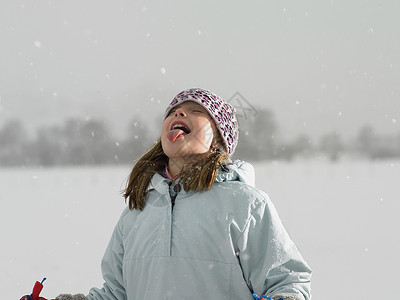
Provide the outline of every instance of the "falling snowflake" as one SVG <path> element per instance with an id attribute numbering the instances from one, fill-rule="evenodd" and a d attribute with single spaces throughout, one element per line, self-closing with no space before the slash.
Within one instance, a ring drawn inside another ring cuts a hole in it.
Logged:
<path id="1" fill-rule="evenodd" d="M 37 40 L 35 41 L 34 42 L 34 46 L 38 48 L 41 48 L 42 46 L 41 42 Z"/>

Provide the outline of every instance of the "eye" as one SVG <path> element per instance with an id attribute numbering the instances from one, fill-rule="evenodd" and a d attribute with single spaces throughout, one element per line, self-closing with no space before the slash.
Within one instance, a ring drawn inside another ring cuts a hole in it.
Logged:
<path id="1" fill-rule="evenodd" d="M 174 108 L 170 110 L 167 116 L 168 117 L 174 113 L 176 109 L 177 108 Z"/>
<path id="2" fill-rule="evenodd" d="M 198 109 L 193 109 L 192 112 L 195 113 L 203 113 L 203 111 Z"/>

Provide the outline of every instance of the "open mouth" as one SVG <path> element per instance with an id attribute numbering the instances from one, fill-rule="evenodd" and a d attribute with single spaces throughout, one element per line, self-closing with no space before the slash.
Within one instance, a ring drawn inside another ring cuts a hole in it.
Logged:
<path id="1" fill-rule="evenodd" d="M 179 121 L 176 121 L 172 123 L 170 130 L 167 135 L 167 138 L 172 142 L 174 142 L 177 138 L 190 133 L 191 131 L 189 127 L 183 122 Z"/>
<path id="2" fill-rule="evenodd" d="M 188 134 L 192 131 L 185 125 L 187 124 L 181 123 L 174 123 L 172 127 L 171 125 L 171 130 L 177 130 L 177 129 L 181 130 L 186 134 Z"/>

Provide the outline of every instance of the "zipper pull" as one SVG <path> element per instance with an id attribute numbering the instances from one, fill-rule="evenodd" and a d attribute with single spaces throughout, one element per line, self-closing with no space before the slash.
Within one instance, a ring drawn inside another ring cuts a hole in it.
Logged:
<path id="1" fill-rule="evenodd" d="M 177 196 L 181 189 L 181 187 L 179 183 L 171 182 L 169 189 L 169 192 L 171 200 L 171 210 L 173 210 L 175 204 L 175 200 Z"/>

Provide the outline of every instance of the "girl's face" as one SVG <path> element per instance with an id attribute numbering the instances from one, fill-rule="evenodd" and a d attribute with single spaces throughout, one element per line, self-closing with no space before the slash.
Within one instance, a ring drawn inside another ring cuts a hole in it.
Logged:
<path id="1" fill-rule="evenodd" d="M 201 105 L 191 101 L 187 101 L 173 108 L 162 124 L 161 135 L 161 142 L 164 153 L 170 158 L 184 158 L 192 155 L 201 154 L 207 152 L 210 148 L 216 129 L 215 123 L 206 110 Z"/>

